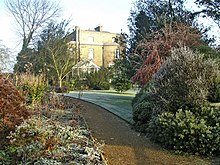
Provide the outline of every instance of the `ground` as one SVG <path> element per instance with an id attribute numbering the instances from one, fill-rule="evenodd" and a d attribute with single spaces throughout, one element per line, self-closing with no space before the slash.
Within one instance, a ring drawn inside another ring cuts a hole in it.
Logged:
<path id="1" fill-rule="evenodd" d="M 100 142 L 104 142 L 105 144 L 103 149 L 104 153 L 104 156 L 107 161 L 108 165 L 170 165 L 204 165 L 211 164 L 210 161 L 206 160 L 193 156 L 182 156 L 173 154 L 165 150 L 153 143 L 148 139 L 144 136 L 142 136 L 138 133 L 133 130 L 129 124 L 120 118 L 111 113 L 107 111 L 101 107 L 91 103 L 73 98 L 72 97 L 73 102 L 78 103 L 82 105 L 81 111 L 82 115 L 85 119 L 91 131 L 93 136 Z"/>

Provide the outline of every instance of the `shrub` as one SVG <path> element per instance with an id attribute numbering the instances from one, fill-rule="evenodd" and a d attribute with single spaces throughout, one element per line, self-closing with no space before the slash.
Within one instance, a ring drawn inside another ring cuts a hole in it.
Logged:
<path id="1" fill-rule="evenodd" d="M 7 132 L 14 129 L 16 125 L 19 125 L 24 119 L 28 118 L 29 114 L 27 109 L 25 105 L 25 99 L 21 95 L 14 85 L 7 79 L 2 75 L 0 73 L 0 139 L 6 138 L 4 137 L 7 136 L 6 132 Z"/>
<path id="2" fill-rule="evenodd" d="M 176 112 L 177 109 L 187 107 L 191 107 L 198 106 L 202 104 L 207 101 L 207 97 L 209 93 L 209 88 L 213 83 L 214 79 L 218 73 L 218 68 L 214 60 L 210 59 L 204 59 L 204 55 L 192 51 L 187 48 L 180 48 L 178 49 L 173 49 L 171 55 L 161 66 L 158 72 L 154 75 L 153 79 L 155 91 L 154 92 L 157 97 L 158 97 L 157 102 L 158 110 L 163 111 L 167 111 Z"/>
<path id="3" fill-rule="evenodd" d="M 208 100 L 211 102 L 216 102 L 214 103 L 219 102 L 220 102 L 220 76 L 217 76 L 219 77 L 215 77 L 217 78 L 215 79 L 213 84 L 212 85 L 209 90 Z"/>
<path id="4" fill-rule="evenodd" d="M 143 101 L 149 101 L 149 97 L 150 98 L 149 96 L 148 98 L 149 94 L 152 94 L 153 86 L 153 81 L 149 81 L 146 85 L 139 90 L 139 92 L 137 92 L 135 96 L 132 100 L 132 107 L 134 107 Z"/>
<path id="5" fill-rule="evenodd" d="M 36 76 L 32 74 L 23 74 L 19 75 L 16 76 L 18 76 L 18 80 L 17 85 L 18 88 L 26 98 L 27 102 L 28 103 L 32 104 L 36 104 L 40 102 L 42 100 L 44 92 L 45 92 L 46 86 L 44 82 L 43 81 L 43 77 L 41 76 Z"/>
<path id="6" fill-rule="evenodd" d="M 137 125 L 139 130 L 147 132 L 152 139 L 164 145 L 166 147 L 181 152 L 199 153 L 204 155 L 215 154 L 219 152 L 220 144 L 220 139 L 218 135 L 220 131 L 220 111 L 216 109 L 207 106 L 201 107 L 203 105 L 208 104 L 207 98 L 209 95 L 210 89 L 215 83 L 215 79 L 218 75 L 218 67 L 213 59 L 208 59 L 201 54 L 192 51 L 186 48 L 181 48 L 177 49 L 173 49 L 171 55 L 161 66 L 157 73 L 153 76 L 151 89 L 149 88 L 149 84 L 137 95 L 133 104 L 133 111 L 135 124 Z M 151 114 L 150 121 L 149 120 L 149 114 Z"/>
<path id="7" fill-rule="evenodd" d="M 116 91 L 121 93 L 130 89 L 131 87 L 131 81 L 129 79 L 128 80 L 126 76 L 120 75 L 122 76 L 117 76 L 113 77 L 111 84 L 112 86 Z"/>
<path id="8" fill-rule="evenodd" d="M 110 85 L 109 80 L 110 72 L 109 70 L 105 68 L 101 68 L 99 71 L 95 71 L 90 73 L 86 75 L 86 79 L 89 87 L 90 89 L 99 90 L 108 90 L 110 89 Z"/>
<path id="9" fill-rule="evenodd" d="M 41 118 L 41 127 L 38 126 L 38 117 L 33 117 L 25 121 L 16 128 L 15 132 L 11 132 L 9 137 L 10 141 L 10 146 L 14 148 L 15 150 L 13 157 L 17 159 L 17 162 L 14 164 L 103 164 L 98 162 L 99 157 L 100 159 L 99 145 L 93 141 L 91 141 L 89 132 L 85 128 L 77 126 L 73 127 L 70 126 L 50 118 L 44 117 Z"/>
<path id="10" fill-rule="evenodd" d="M 153 108 L 151 102 L 149 101 L 150 102 L 144 101 L 143 101 L 135 107 L 133 109 L 133 119 L 135 123 L 134 125 L 136 129 L 140 131 L 141 132 L 146 132 L 146 129 L 152 117 L 153 112 Z"/>
<path id="11" fill-rule="evenodd" d="M 220 110 L 212 107 L 205 106 L 200 108 L 181 110 L 183 109 L 179 109 L 176 113 L 168 112 L 163 113 L 150 122 L 150 125 L 148 129 L 148 133 L 153 140 L 160 143 L 166 147 L 170 149 L 174 150 L 180 153 L 184 152 L 196 154 L 206 155 L 219 154 L 220 150 L 220 139 L 219 135 L 220 129 Z"/>

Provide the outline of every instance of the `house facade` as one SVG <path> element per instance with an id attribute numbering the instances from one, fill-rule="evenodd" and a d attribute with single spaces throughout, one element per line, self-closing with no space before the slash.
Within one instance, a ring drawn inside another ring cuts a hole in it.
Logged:
<path id="1" fill-rule="evenodd" d="M 77 62 L 85 61 L 86 60 L 95 65 L 99 67 L 108 67 L 114 64 L 113 62 L 115 58 L 119 58 L 120 53 L 120 49 L 119 45 L 115 42 L 115 38 L 121 34 L 106 32 L 107 31 L 102 31 L 102 26 L 98 26 L 93 30 L 83 30 L 76 26 L 72 34 L 71 35 L 71 42 L 75 47 Z"/>

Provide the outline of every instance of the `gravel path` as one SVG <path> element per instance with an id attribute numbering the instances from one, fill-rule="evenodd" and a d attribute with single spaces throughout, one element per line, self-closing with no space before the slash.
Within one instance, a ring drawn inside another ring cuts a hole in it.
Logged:
<path id="1" fill-rule="evenodd" d="M 80 103 L 82 106 L 81 112 L 87 123 L 91 131 L 93 136 L 99 141 L 105 143 L 104 148 L 104 156 L 107 161 L 108 165 L 205 165 L 209 163 L 195 157 L 187 157 L 174 155 L 169 152 L 162 149 L 158 146 L 149 141 L 146 137 L 140 135 L 132 129 L 130 127 L 127 123 L 119 118 L 113 114 L 98 106 L 94 104 L 73 98 L 74 103 Z"/>

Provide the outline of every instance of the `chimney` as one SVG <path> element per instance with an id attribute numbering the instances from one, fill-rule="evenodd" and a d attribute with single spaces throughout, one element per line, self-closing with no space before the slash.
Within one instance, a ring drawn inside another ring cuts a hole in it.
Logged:
<path id="1" fill-rule="evenodd" d="M 95 30 L 95 31 L 102 32 L 102 26 L 100 25 L 96 27 Z"/>

